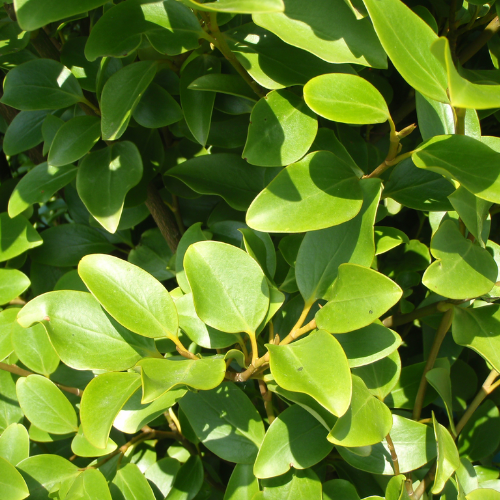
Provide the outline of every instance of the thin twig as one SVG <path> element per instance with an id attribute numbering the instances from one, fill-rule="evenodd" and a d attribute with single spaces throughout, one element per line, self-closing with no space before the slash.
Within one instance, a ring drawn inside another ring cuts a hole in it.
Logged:
<path id="1" fill-rule="evenodd" d="M 386 441 L 390 452 L 391 453 L 391 457 L 393 464 L 394 474 L 397 475 L 395 476 L 400 475 L 400 470 L 398 457 L 391 437 L 389 433 L 386 437 Z"/>

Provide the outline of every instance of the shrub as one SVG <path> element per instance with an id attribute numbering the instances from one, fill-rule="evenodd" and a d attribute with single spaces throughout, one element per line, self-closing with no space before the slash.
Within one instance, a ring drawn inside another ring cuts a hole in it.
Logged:
<path id="1" fill-rule="evenodd" d="M 0 66 L 5 74 L 0 110 L 4 152 L 0 154 L 0 360 L 0 479 L 2 500 L 121 500 L 357 500 L 361 498 L 493 500 L 500 498 L 500 415 L 494 390 L 500 383 L 500 252 L 497 214 L 500 201 L 500 140 L 498 136 L 500 28 L 495 1 L 333 0 L 9 0 L 0 10 Z"/>

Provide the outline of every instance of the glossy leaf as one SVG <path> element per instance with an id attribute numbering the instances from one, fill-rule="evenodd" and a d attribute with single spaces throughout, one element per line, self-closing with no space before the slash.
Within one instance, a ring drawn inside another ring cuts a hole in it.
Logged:
<path id="1" fill-rule="evenodd" d="M 107 455 L 111 453 L 117 449 L 117 444 L 113 440 L 109 439 L 107 445 L 105 449 L 101 449 L 94 446 L 90 443 L 83 433 L 83 429 L 81 425 L 79 426 L 78 432 L 71 442 L 71 449 L 74 454 L 80 457 L 98 457 Z"/>
<path id="2" fill-rule="evenodd" d="M 253 466 L 249 464 L 237 464 L 234 469 L 229 480 L 224 498 L 224 500 L 251 500 L 259 491 L 259 483 L 253 472 Z"/>
<path id="3" fill-rule="evenodd" d="M 359 213 L 362 205 L 362 193 L 358 179 L 349 167 L 336 161 L 336 157 L 331 152 L 319 151 L 308 155 L 300 161 L 291 165 L 282 171 L 278 175 L 254 200 L 247 213 L 247 224 L 254 229 L 265 232 L 299 232 L 316 230 L 340 224 L 351 219 Z"/>
<path id="4" fill-rule="evenodd" d="M 289 345 L 278 346 L 272 345 L 267 345 L 270 355 L 270 365 L 271 371 L 278 385 L 289 391 L 305 393 L 312 397 L 333 414 L 339 416 L 343 415 L 349 407 L 351 396 L 351 378 L 347 359 L 338 341 L 326 332 L 321 330 Z M 317 352 L 322 352 L 336 367 L 335 373 L 329 370 L 328 366 L 317 362 Z"/>
<path id="5" fill-rule="evenodd" d="M 368 268 L 353 264 L 342 264 L 339 268 L 337 279 L 334 283 L 330 299 L 326 306 L 319 311 L 316 316 L 318 327 L 332 333 L 343 333 L 362 328 L 370 324 L 397 303 L 402 295 L 402 290 L 397 284 L 382 274 Z"/>
<path id="6" fill-rule="evenodd" d="M 137 465 L 133 463 L 129 463 L 118 470 L 113 480 L 112 486 L 113 496 L 121 495 L 124 500 L 132 500 L 139 498 L 142 500 L 154 500 L 155 497 L 151 488 L 147 480 L 142 473 Z"/>
<path id="7" fill-rule="evenodd" d="M 433 494 L 437 494 L 442 491 L 447 481 L 451 476 L 461 465 L 459 454 L 453 438 L 447 429 L 437 422 L 434 413 L 433 416 L 434 429 L 437 443 L 437 449 L 438 453 L 436 474 L 432 491 Z"/>
<path id="8" fill-rule="evenodd" d="M 87 500 L 111 500 L 111 496 L 105 476 L 98 470 L 93 469 L 87 469 L 80 475 L 76 479 L 69 490 L 66 497 L 67 499 L 80 498 Z"/>
<path id="9" fill-rule="evenodd" d="M 255 500 L 279 500 L 285 498 L 292 500 L 299 500 L 303 498 L 307 498 L 311 500 L 321 500 L 322 496 L 322 489 L 320 480 L 314 471 L 310 468 L 304 470 L 290 471 L 286 474 L 273 478 L 267 479 L 262 482 L 264 488 L 262 496 Z"/>
<path id="10" fill-rule="evenodd" d="M 22 476 L 13 465 L 2 457 L 0 457 L 0 467 L 2 471 L 0 478 L 0 486 L 2 489 L 2 494 L 5 500 L 22 500 L 30 496 L 30 492 Z"/>
<path id="11" fill-rule="evenodd" d="M 29 452 L 30 444 L 28 432 L 23 425 L 14 423 L 7 427 L 0 436 L 0 457 L 8 461 L 12 465 L 16 466 L 21 461 L 29 457 Z"/>
<path id="12" fill-rule="evenodd" d="M 222 357 L 215 357 L 196 360 L 184 359 L 185 358 L 175 360 L 165 359 L 145 359 L 138 362 L 138 366 L 141 367 L 143 390 L 142 404 L 149 403 L 158 398 L 171 389 L 178 386 L 188 386 L 198 390 L 210 390 L 220 385 L 224 378 L 225 372 L 225 364 Z"/>
<path id="13" fill-rule="evenodd" d="M 0 304 L 6 304 L 20 295 L 30 286 L 30 279 L 23 273 L 15 269 L 6 269 L 2 268 L 0 271 Z"/>
<path id="14" fill-rule="evenodd" d="M 319 1 L 307 6 L 298 0 L 284 0 L 285 9 L 283 13 L 260 14 L 253 16 L 254 22 L 276 34 L 289 44 L 309 51 L 321 58 L 333 63 L 354 63 L 381 68 L 386 68 L 386 57 L 368 19 L 357 21 L 355 16 L 344 0 L 337 0 L 333 2 Z"/>
<path id="15" fill-rule="evenodd" d="M 409 244 L 410 241 L 407 235 L 403 232 L 397 229 L 392 227 L 387 227 L 377 226 L 374 228 L 375 236 L 375 245 L 376 247 L 375 254 L 378 255 L 385 253 L 390 250 L 398 246 L 403 243 Z"/>
<path id="16" fill-rule="evenodd" d="M 264 438 L 264 426 L 260 416 L 248 397 L 235 384 L 228 382 L 223 382 L 219 387 L 210 391 L 189 392 L 180 400 L 179 404 L 189 421 L 198 438 L 207 448 L 221 458 L 232 462 L 250 464 L 254 463 L 258 451 Z"/>
<path id="17" fill-rule="evenodd" d="M 100 127 L 100 121 L 97 117 L 89 116 L 80 116 L 70 120 L 60 127 L 53 140 L 48 158 L 48 163 L 50 166 L 61 167 L 73 163 L 81 158 L 90 151 L 90 150 L 100 138 L 101 134 Z"/>
<path id="18" fill-rule="evenodd" d="M 395 67 L 404 79 L 414 88 L 421 93 L 441 102 L 449 102 L 446 90 L 448 85 L 445 67 L 435 59 L 431 51 L 431 44 L 438 39 L 432 28 L 400 0 L 363 0 L 368 11 L 376 32 L 381 43 Z"/>
<path id="19" fill-rule="evenodd" d="M 103 255 L 95 254 L 86 256 L 79 264 L 78 270 L 81 277 L 89 289 L 106 310 L 118 321 L 127 328 L 140 335 L 153 338 L 164 337 L 174 338 L 177 336 L 178 322 L 177 314 L 173 301 L 165 288 L 153 277 L 141 269 L 119 258 Z"/>
<path id="20" fill-rule="evenodd" d="M 25 217 L 19 215 L 11 219 L 7 213 L 0 213 L 0 262 L 4 262 L 13 258 L 32 248 L 42 245 L 43 241 L 41 237 Z"/>
<path id="21" fill-rule="evenodd" d="M 481 248 L 462 236 L 456 224 L 449 219 L 442 224 L 431 240 L 431 253 L 437 259 L 426 271 L 422 280 L 423 284 L 433 291 L 443 296 L 455 299 L 464 299 L 470 297 L 476 297 L 488 293 L 493 286 L 497 277 L 498 269 L 493 259 L 487 250 Z"/>
<path id="22" fill-rule="evenodd" d="M 328 298 L 331 294 L 333 284 L 338 274 L 340 264 L 349 263 L 370 266 L 375 256 L 375 248 L 373 232 L 373 226 L 380 197 L 381 185 L 378 179 L 367 179 L 360 182 L 363 195 L 363 204 L 359 213 L 352 220 L 336 226 L 318 231 L 312 231 L 307 233 L 298 251 L 296 266 L 296 278 L 299 289 L 305 301 L 309 302 L 318 298 Z"/>
<path id="23" fill-rule="evenodd" d="M 306 154 L 314 140 L 318 128 L 316 116 L 308 108 L 304 101 L 290 92 L 277 90 L 270 93 L 256 104 L 252 111 L 246 144 L 242 156 L 249 164 L 268 167 L 288 165 L 300 159 Z"/>
<path id="24" fill-rule="evenodd" d="M 132 367 L 142 358 L 148 356 L 158 356 L 153 340 L 136 335 L 120 325 L 107 315 L 93 296 L 88 293 L 73 291 L 57 291 L 41 295 L 28 303 L 20 312 L 18 316 L 19 323 L 26 329 L 36 323 L 42 323 L 47 331 L 52 345 L 63 362 L 73 368 L 81 370 L 98 369 L 113 371 L 125 370 Z M 68 335 L 68 328 L 71 328 L 71 336 Z M 80 348 L 74 349 L 75 342 Z M 113 356 L 108 355 L 113 351 Z"/>
<path id="25" fill-rule="evenodd" d="M 260 479 L 278 476 L 287 472 L 292 467 L 296 469 L 304 469 L 312 466 L 321 461 L 334 447 L 326 441 L 327 431 L 320 422 L 309 413 L 298 405 L 292 405 L 278 415 L 267 431 L 254 464 L 254 475 Z"/>
<path id="26" fill-rule="evenodd" d="M 126 402 L 141 385 L 141 380 L 139 374 L 132 372 L 126 372 L 124 373 L 105 373 L 93 379 L 86 388 L 82 396 L 80 414 L 84 436 L 90 444 L 101 450 L 107 447 L 109 434 L 114 420 Z"/>
<path id="27" fill-rule="evenodd" d="M 56 385 L 41 375 L 32 375 L 26 378 L 20 377 L 16 384 L 16 389 L 20 405 L 24 413 L 29 420 L 40 429 L 56 434 L 65 434 L 78 431 L 77 417 L 74 408 L 66 397 Z"/>
<path id="28" fill-rule="evenodd" d="M 231 333 L 245 332 L 249 334 L 254 334 L 267 313 L 269 305 L 269 289 L 263 272 L 258 264 L 247 254 L 243 251 L 226 244 L 217 242 L 198 242 L 190 247 L 185 254 L 184 263 L 186 273 L 193 295 L 194 303 L 197 314 L 206 324 L 224 332 Z"/>

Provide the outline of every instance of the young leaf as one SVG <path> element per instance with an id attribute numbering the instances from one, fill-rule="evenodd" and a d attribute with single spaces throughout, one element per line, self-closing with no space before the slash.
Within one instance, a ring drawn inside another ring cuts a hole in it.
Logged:
<path id="1" fill-rule="evenodd" d="M 23 460 L 29 457 L 29 452 L 30 444 L 28 432 L 24 426 L 20 424 L 14 423 L 7 427 L 0 437 L 0 457 L 6 460 L 11 464 L 15 466 Z"/>
<path id="2" fill-rule="evenodd" d="M 92 369 L 114 371 L 125 370 L 134 366 L 141 358 L 149 356 L 158 356 L 153 340 L 136 335 L 120 325 L 105 313 L 95 298 L 89 293 L 73 291 L 55 291 L 38 296 L 23 307 L 18 316 L 19 323 L 26 329 L 36 323 L 42 323 L 46 330 L 53 346 L 62 361 L 67 365 L 78 370 Z M 70 328 L 71 335 L 67 335 Z M 80 347 L 74 348 L 75 344 Z M 112 352 L 113 356 L 108 355 Z"/>
<path id="3" fill-rule="evenodd" d="M 81 260 L 78 269 L 81 278 L 92 293 L 103 306 L 107 312 L 128 329 L 145 337 L 156 338 L 166 337 L 177 338 L 178 322 L 177 312 L 174 303 L 167 290 L 153 277 L 141 269 L 121 259 L 105 255 L 88 255 Z"/>
<path id="4" fill-rule="evenodd" d="M 482 142 L 464 135 L 445 135 L 432 138 L 420 145 L 413 153 L 412 159 L 417 167 L 430 170 L 455 179 L 466 189 L 482 199 L 496 203 L 500 202 L 500 154 Z"/>
<path id="5" fill-rule="evenodd" d="M 265 431 L 262 419 L 246 394 L 231 382 L 224 382 L 217 388 L 209 391 L 193 392 L 188 392 L 178 403 L 185 414 L 198 438 L 208 449 L 223 459 L 237 463 L 253 464 L 263 440 Z"/>
<path id="6" fill-rule="evenodd" d="M 87 154 L 101 137 L 101 126 L 99 118 L 92 116 L 79 116 L 70 120 L 60 127 L 53 140 L 48 158 L 48 163 L 50 166 L 61 167 L 75 162 Z"/>
<path id="7" fill-rule="evenodd" d="M 481 248 L 462 236 L 456 223 L 450 220 L 443 222 L 431 240 L 431 253 L 437 260 L 431 264 L 424 274 L 422 282 L 426 287 L 442 296 L 458 300 L 470 297 L 476 297 L 488 293 L 495 284 L 498 273 L 498 268 L 494 260 L 486 249 Z"/>
<path id="8" fill-rule="evenodd" d="M 6 213 L 0 213 L 0 262 L 5 262 L 21 254 L 30 249 L 42 245 L 43 240 L 27 219 L 21 215 L 12 218 Z"/>
<path id="9" fill-rule="evenodd" d="M 352 396 L 350 406 L 346 413 L 339 418 L 328 435 L 328 441 L 340 446 L 351 447 L 357 447 L 373 445 L 382 441 L 389 433 L 393 425 L 391 412 L 387 406 L 372 395 L 368 390 L 362 379 L 354 375 L 352 378 Z"/>
<path id="10" fill-rule="evenodd" d="M 431 45 L 437 38 L 431 27 L 407 6 L 399 0 L 363 0 L 368 11 L 376 32 L 381 43 L 397 70 L 408 83 L 419 92 L 441 102 L 449 102 L 446 90 L 448 85 L 445 67 L 432 55 Z"/>
<path id="11" fill-rule="evenodd" d="M 30 492 L 22 476 L 15 467 L 0 455 L 0 466 L 2 473 L 0 477 L 0 486 L 2 490 L 2 495 L 5 500 L 22 500 L 30 496 Z"/>
<path id="12" fill-rule="evenodd" d="M 31 283 L 28 277 L 22 272 L 15 269 L 10 269 L 0 268 L 0 304 L 6 304 L 20 295 L 29 287 Z"/>
<path id="13" fill-rule="evenodd" d="M 249 164 L 267 167 L 271 167 L 288 165 L 300 159 L 306 154 L 314 140 L 318 128 L 317 119 L 314 113 L 310 111 L 302 99 L 287 91 L 276 90 L 270 93 L 255 105 L 252 111 L 246 144 L 242 156 Z"/>
<path id="14" fill-rule="evenodd" d="M 447 481 L 452 475 L 461 465 L 459 454 L 454 441 L 447 429 L 437 422 L 437 421 L 433 412 L 433 422 L 437 445 L 438 456 L 437 457 L 437 465 L 436 474 L 432 491 L 433 494 L 437 494 L 442 491 Z"/>
<path id="15" fill-rule="evenodd" d="M 202 321 L 216 329 L 229 333 L 245 332 L 253 335 L 266 315 L 269 305 L 269 289 L 264 274 L 258 264 L 245 252 L 232 246 L 223 243 L 206 241 L 193 244 L 187 251 L 184 258 L 184 265 L 192 292 L 196 311 Z"/>
<path id="16" fill-rule="evenodd" d="M 89 442 L 93 446 L 100 449 L 106 449 L 108 442 L 109 434 L 114 420 L 126 402 L 141 385 L 140 375 L 134 372 L 116 373 L 103 373 L 92 380 L 87 386 L 83 392 L 80 409 L 80 414 L 84 436 Z"/>
<path id="17" fill-rule="evenodd" d="M 31 169 L 25 176 L 23 176 L 10 196 L 8 207 L 8 212 L 10 217 L 15 217 L 36 203 L 45 203 L 58 191 L 71 182 L 77 176 L 77 167 L 70 165 L 59 168 L 50 166 L 45 162 Z"/>
<path id="18" fill-rule="evenodd" d="M 56 434 L 65 434 L 78 431 L 78 426 L 77 417 L 74 408 L 66 397 L 56 385 L 45 377 L 38 375 L 32 375 L 28 377 L 20 377 L 16 384 L 16 389 L 20 405 L 24 413 L 29 420 L 40 429 Z"/>
<path id="19" fill-rule="evenodd" d="M 318 0 L 312 5 L 307 5 L 299 0 L 284 0 L 285 11 L 281 13 L 258 14 L 253 16 L 254 22 L 276 34 L 290 45 L 302 48 L 332 63 L 354 63 L 381 68 L 387 67 L 386 56 L 376 36 L 369 19 L 358 21 L 353 13 L 344 0 L 336 0 L 332 1 Z"/>
<path id="20" fill-rule="evenodd" d="M 359 76 L 344 74 L 329 74 L 319 76 L 309 81 L 304 88 L 304 99 L 308 106 L 319 115 L 336 122 L 355 124 L 383 123 L 391 117 L 385 100 L 378 90 L 369 82 Z"/>
<path id="21" fill-rule="evenodd" d="M 346 222 L 358 214 L 362 205 L 362 192 L 359 180 L 350 168 L 342 163 L 338 163 L 332 152 L 320 151 L 308 154 L 305 158 L 281 171 L 277 176 L 254 200 L 247 212 L 247 224 L 254 229 L 265 232 L 302 232 L 325 228 Z"/>
<path id="22" fill-rule="evenodd" d="M 351 377 L 347 359 L 338 341 L 328 333 L 321 330 L 289 345 L 267 345 L 270 355 L 270 367 L 277 384 L 287 390 L 307 394 L 312 397 L 337 417 L 343 415 L 348 409 L 351 398 Z M 319 352 L 326 356 L 336 368 L 334 373 L 325 365 L 317 362 L 317 357 Z"/>
<path id="23" fill-rule="evenodd" d="M 292 405 L 284 411 L 273 421 L 264 438 L 254 465 L 254 475 L 260 479 L 278 476 L 288 472 L 292 466 L 295 469 L 304 469 L 312 466 L 321 461 L 334 447 L 326 441 L 327 431 L 320 422 L 309 413 L 298 405 Z"/>
<path id="24" fill-rule="evenodd" d="M 73 439 L 71 443 L 71 451 L 76 455 L 80 457 L 98 457 L 107 455 L 111 453 L 117 449 L 117 445 L 112 439 L 108 439 L 106 448 L 102 449 L 96 447 L 90 443 L 83 433 L 83 427 L 80 425 L 78 432 Z"/>
<path id="25" fill-rule="evenodd" d="M 309 302 L 319 298 L 328 298 L 331 293 L 331 289 L 338 274 L 340 264 L 349 263 L 370 266 L 375 256 L 375 249 L 373 228 L 381 191 L 381 182 L 377 179 L 364 179 L 360 183 L 363 194 L 363 204 L 359 213 L 352 220 L 336 226 L 318 231 L 312 231 L 307 233 L 299 249 L 296 261 L 296 278 L 299 289 L 305 301 Z"/>
<path id="26" fill-rule="evenodd" d="M 210 390 L 220 385 L 224 378 L 226 368 L 225 363 L 222 357 L 217 357 L 213 358 L 205 358 L 196 360 L 184 359 L 173 360 L 167 359 L 143 359 L 136 364 L 141 367 L 143 390 L 142 404 L 150 403 L 155 400 L 171 389 L 178 386 L 188 386 L 198 390 Z"/>
<path id="27" fill-rule="evenodd" d="M 343 264 L 339 267 L 337 279 L 334 283 L 329 302 L 315 315 L 318 327 L 332 333 L 346 333 L 364 327 L 372 323 L 400 300 L 403 292 L 397 284 L 384 275 L 368 268 L 353 264 Z"/>

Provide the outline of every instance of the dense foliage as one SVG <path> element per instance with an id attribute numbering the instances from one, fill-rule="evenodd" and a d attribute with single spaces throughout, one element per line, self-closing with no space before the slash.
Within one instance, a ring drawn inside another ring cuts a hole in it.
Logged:
<path id="1" fill-rule="evenodd" d="M 0 9 L 0 68 L 4 74 L 0 127 L 3 137 L 0 165 L 0 491 L 1 500 L 335 500 L 384 499 L 500 500 L 500 396 L 493 391 L 500 383 L 500 233 L 497 219 L 500 205 L 500 0 L 419 0 L 9 0 Z"/>

